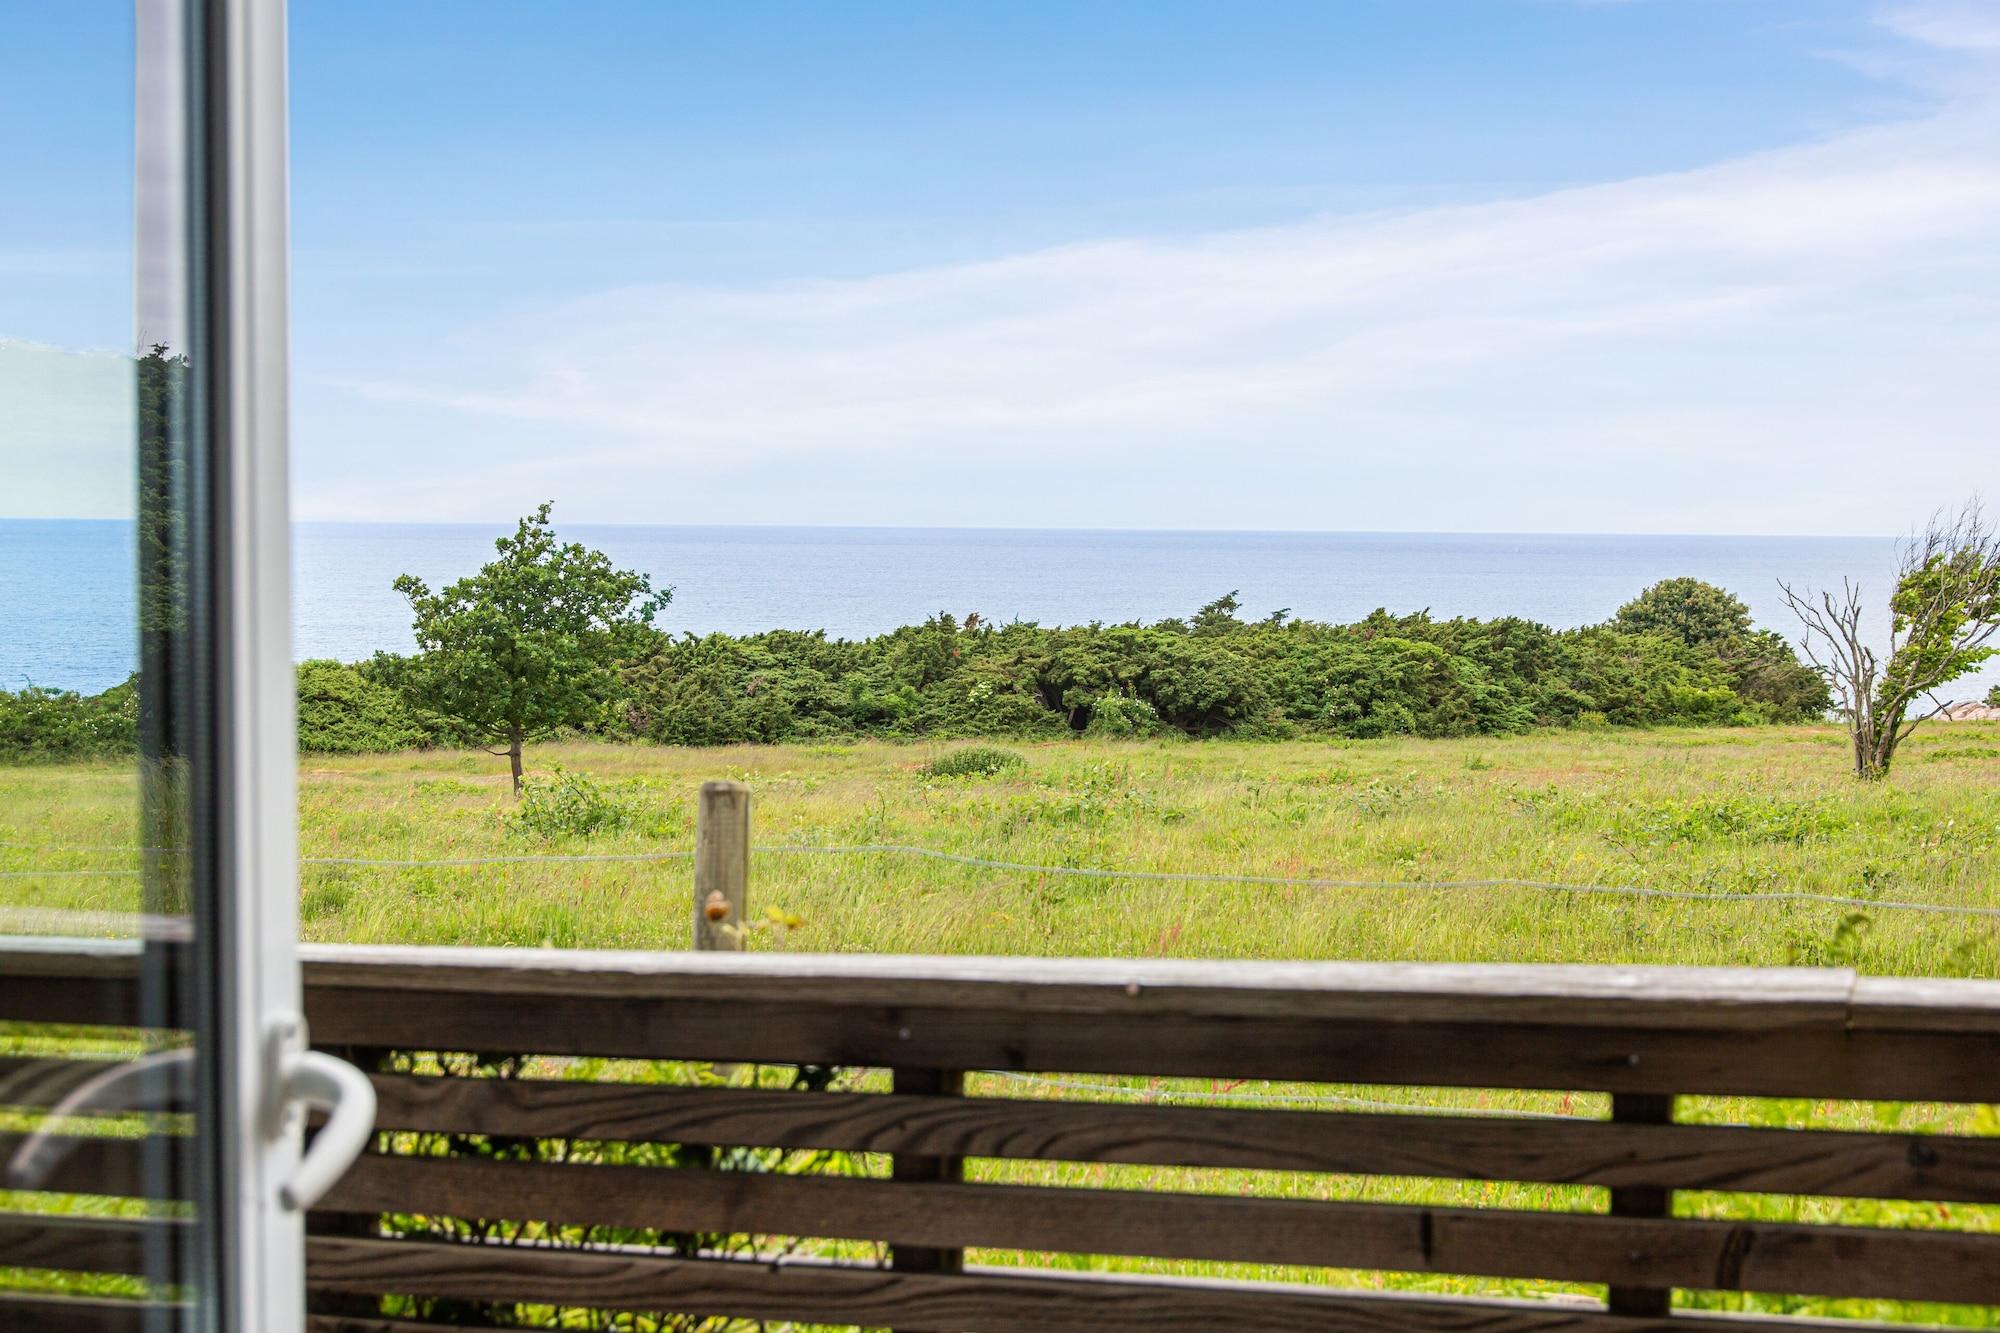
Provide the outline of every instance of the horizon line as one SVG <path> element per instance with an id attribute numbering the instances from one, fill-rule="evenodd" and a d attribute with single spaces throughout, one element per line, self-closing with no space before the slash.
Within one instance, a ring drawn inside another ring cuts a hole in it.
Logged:
<path id="1" fill-rule="evenodd" d="M 1837 532 L 1721 532 L 1522 529 L 1345 529 L 1113 526 L 1109 527 L 899 523 L 688 523 L 566 518 L 556 527 L 658 529 L 698 531 L 753 531 L 1055 533 L 1099 535 L 1344 536 L 1656 538 L 1790 540 L 1898 540 L 1906 534 Z M 317 526 L 505 529 L 521 521 L 517 519 L 310 518 L 289 520 L 292 528 Z M 85 523 L 132 524 L 133 517 L 38 515 L 0 515 L 0 523 Z"/>

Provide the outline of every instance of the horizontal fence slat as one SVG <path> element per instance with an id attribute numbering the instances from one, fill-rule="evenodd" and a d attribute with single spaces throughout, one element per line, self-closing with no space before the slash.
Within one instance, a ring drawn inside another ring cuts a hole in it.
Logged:
<path id="1" fill-rule="evenodd" d="M 531 1004 L 497 1004 L 488 996 L 446 991 L 416 997 L 409 988 L 321 987 L 307 991 L 308 1015 L 317 1039 L 329 1044 L 566 1055 L 880 1067 L 936 1067 L 1410 1085 L 1979 1102 L 2000 1100 L 2000 1035 L 1815 1029 L 1756 1031 L 1619 1028 L 1580 1007 L 1574 1025 L 1475 1024 L 1441 1021 L 1352 1021 L 1173 1014 L 1153 1019 L 1060 1021 L 1014 1006 L 999 992 L 986 1007 L 939 1008 L 844 1003 L 839 993 L 781 1001 L 738 998 L 720 983 L 704 996 L 666 1005 L 635 997 L 539 997 Z"/>
<path id="2" fill-rule="evenodd" d="M 117 1059 L 87 1058 L 0 1056 L 0 1106 L 45 1110 L 53 1107 L 83 1084 L 121 1063 Z"/>
<path id="3" fill-rule="evenodd" d="M 748 1000 L 786 1000 L 827 993 L 849 1002 L 953 1006 L 1005 991 L 1022 1011 L 1131 1017 L 1182 1010 L 1240 1017 L 1300 1015 L 1328 1019 L 1459 1017 L 1518 1023 L 1543 1022 L 1587 1007 L 1629 1026 L 1685 1027 L 1689 1020 L 1741 1029 L 1844 1025 L 1858 978 L 1851 969 L 1245 961 L 834 954 L 714 954 L 560 949 L 307 945 L 301 949 L 308 985 L 370 984 L 499 996 L 568 995 L 662 999 L 694 998 L 719 987 Z M 2000 992 L 2000 984 L 1973 982 L 1969 990 L 1924 998 L 1926 1013 L 1978 1012 Z"/>
<path id="4" fill-rule="evenodd" d="M 164 1303 L 80 1297 L 69 1297 L 0 1290 L 0 1328 L 26 1330 L 36 1333 L 153 1333 L 162 1327 L 175 1328 L 184 1326 L 173 1320 L 175 1315 L 186 1312 L 186 1307 Z"/>
<path id="5" fill-rule="evenodd" d="M 115 1219 L 54 1214 L 0 1213 L 0 1267 L 42 1268 L 81 1272 L 144 1275 L 156 1264 L 159 1272 L 172 1273 L 186 1234 L 186 1223 L 169 1219 Z"/>
<path id="6" fill-rule="evenodd" d="M 1255 1328 L 1276 1333 L 1319 1333 L 1329 1328 L 1395 1333 L 1763 1333 L 1777 1328 L 1799 1333 L 1870 1333 L 1888 1326 L 1852 1320 L 1826 1321 L 1687 1314 L 1656 1320 L 1611 1316 L 1595 1303 L 1462 1298 L 1347 1291 L 1294 1285 L 973 1267 L 960 1274 L 914 1274 L 851 1264 L 678 1257 L 636 1253 L 338 1238 L 308 1240 L 308 1286 L 315 1291 L 364 1295 L 382 1293 L 779 1320 L 821 1320 L 873 1327 L 911 1322 L 991 1333 L 1046 1333 L 1050 1329 L 1089 1327 L 1102 1333 L 1204 1333 L 1215 1328 Z M 323 1315 L 312 1318 L 309 1333 L 419 1333 L 439 1325 L 364 1316 Z"/>
<path id="7" fill-rule="evenodd" d="M 669 1176 L 651 1167 L 589 1166 L 371 1155 L 361 1159 L 321 1205 L 334 1212 L 402 1212 L 668 1231 L 793 1235 L 913 1244 L 1476 1275 L 1779 1293 L 2000 1303 L 2000 1235 L 1477 1209 L 1458 1209 L 1029 1186 L 936 1184 L 713 1171 L 681 1171 Z"/>
<path id="8" fill-rule="evenodd" d="M 33 1185 L 34 1190 L 51 1193 L 160 1198 L 176 1198 L 179 1160 L 190 1141 L 170 1136 L 118 1137 L 91 1135 L 52 1135 L 47 1142 L 59 1155 Z M 0 1133 L 0 1169 L 6 1166 L 29 1136 L 16 1133 Z M 0 1176 L 0 1188 L 27 1188 L 26 1181 L 11 1185 Z"/>
<path id="9" fill-rule="evenodd" d="M 93 1026 L 128 1027 L 136 1025 L 139 1008 L 139 987 L 129 978 L 91 976 L 71 977 L 0 975 L 0 1021 Z"/>
<path id="10" fill-rule="evenodd" d="M 2000 1138 L 1615 1123 L 1611 1121 L 1144 1105 L 1018 1098 L 966 1098 L 411 1075 L 377 1075 L 378 1125 L 385 1129 L 1016 1159 L 1320 1172 L 1969 1202 L 2000 1202 Z"/>
<path id="11" fill-rule="evenodd" d="M 1649 968 L 935 958 L 314 946 L 304 949 L 308 1010 L 321 1040 L 335 1044 L 706 1060 L 1277 1078 L 1307 1081 L 1976 1102 L 2000 1102 L 2000 982 L 1858 979 L 1849 970 Z M 137 947 L 113 942 L 15 940 L 0 948 L 0 1018 L 97 1023 L 131 1022 Z"/>

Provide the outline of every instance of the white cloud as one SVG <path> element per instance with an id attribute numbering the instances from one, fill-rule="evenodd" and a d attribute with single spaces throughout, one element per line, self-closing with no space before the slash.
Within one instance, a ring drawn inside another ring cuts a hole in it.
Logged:
<path id="1" fill-rule="evenodd" d="M 520 508 L 540 485 L 593 517 L 661 520 L 659 495 L 708 504 L 716 519 L 916 521 L 950 493 L 968 522 L 1062 522 L 1023 477 L 1182 470 L 1181 500 L 1155 476 L 1129 513 L 1100 496 L 1101 522 L 1261 526 L 1883 531 L 1944 498 L 1957 476 L 1990 466 L 2000 388 L 2000 106 L 1977 80 L 1919 118 L 1691 171 L 1475 205 L 1321 219 L 1184 240 L 1130 238 L 860 279 L 734 289 L 655 286 L 609 291 L 466 333 L 453 356 L 354 388 L 374 400 L 505 424 L 522 447 L 486 452 L 477 471 L 445 449 L 433 495 L 445 511 L 485 516 Z M 1992 72 L 1995 7 L 1905 6 L 1882 19 L 1901 38 Z M 861 509 L 820 481 L 848 467 L 912 488 Z M 361 483 L 308 496 L 307 512 L 379 512 L 388 499 Z M 561 460 L 529 456 L 563 440 Z"/>
<path id="2" fill-rule="evenodd" d="M 1961 51 L 2000 52 L 2000 9 L 1989 0 L 1960 0 L 1956 3 L 1936 3 L 1898 6 L 1885 12 L 1880 19 L 1883 26 L 1909 40 L 1931 46 Z"/>

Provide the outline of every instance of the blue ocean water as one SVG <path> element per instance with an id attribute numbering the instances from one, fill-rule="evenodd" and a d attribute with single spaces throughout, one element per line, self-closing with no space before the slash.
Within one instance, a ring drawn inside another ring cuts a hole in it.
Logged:
<path id="1" fill-rule="evenodd" d="M 881 528 L 564 525 L 563 536 L 588 543 L 676 590 L 662 623 L 671 630 L 744 632 L 777 627 L 819 629 L 850 638 L 883 631 L 941 611 L 1056 624 L 1182 616 L 1223 593 L 1238 589 L 1247 617 L 1288 607 L 1296 616 L 1349 621 L 1379 606 L 1449 616 L 1519 614 L 1561 627 L 1601 621 L 1650 582 L 1685 574 L 1720 584 L 1746 600 L 1760 624 L 1788 632 L 1794 627 L 1778 596 L 1778 579 L 1825 587 L 1855 577 L 1879 607 L 1893 568 L 1897 542 L 1888 538 L 1187 532 Z M 134 659 L 131 528 L 120 522 L 0 520 L 0 685 L 35 683 L 95 691 L 126 677 Z M 416 573 L 436 586 L 478 568 L 504 529 L 479 525 L 305 523 L 295 529 L 296 655 L 345 659 L 412 647 L 407 607 L 389 585 L 399 573 Z M 1956 698 L 1981 694 L 2000 674 L 1989 667 L 1986 679 L 1954 685 Z"/>

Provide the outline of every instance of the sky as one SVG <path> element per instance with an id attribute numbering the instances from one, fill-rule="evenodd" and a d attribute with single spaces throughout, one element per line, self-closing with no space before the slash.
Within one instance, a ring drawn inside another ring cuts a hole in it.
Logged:
<path id="1" fill-rule="evenodd" d="M 1896 533 L 1992 475 L 2000 393 L 2000 0 L 1342 0 L 688 4 L 294 0 L 292 8 L 294 496 L 301 519 L 502 521 L 550 498 L 566 521 L 1543 532 Z M 0 516 L 116 516 L 130 509 L 127 353 L 133 344 L 130 0 L 10 9 L 0 50 L 0 204 Z"/>

